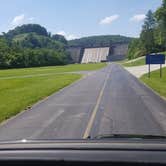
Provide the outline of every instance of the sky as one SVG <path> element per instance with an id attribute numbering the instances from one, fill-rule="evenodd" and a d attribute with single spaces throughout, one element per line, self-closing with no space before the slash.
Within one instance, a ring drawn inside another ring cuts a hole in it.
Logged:
<path id="1" fill-rule="evenodd" d="M 57 34 L 56 33 L 64 35 L 67 39 L 71 39 L 95 35 L 117 35 L 117 34 L 126 36 L 137 37 L 139 36 L 144 19 L 147 12 L 150 8 L 154 12 L 161 4 L 163 0 L 0 0 L 0 32 L 6 32 L 10 29 L 23 24 L 34 23 L 44 26 L 47 30 L 53 34 Z"/>

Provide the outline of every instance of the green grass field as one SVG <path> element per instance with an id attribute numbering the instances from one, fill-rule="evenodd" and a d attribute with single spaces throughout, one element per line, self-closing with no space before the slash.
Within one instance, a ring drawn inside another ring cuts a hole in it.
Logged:
<path id="1" fill-rule="evenodd" d="M 81 64 L 63 66 L 53 67 L 46 67 L 34 68 L 20 69 L 0 70 L 0 122 L 13 116 L 40 100 L 63 88 L 64 87 L 81 78 L 81 74 L 63 73 L 66 72 L 86 70 L 94 70 L 99 69 L 105 66 L 106 64 L 102 63 L 104 64 L 85 64 L 81 65 Z M 28 75 L 30 77 L 24 77 Z"/>
<path id="2" fill-rule="evenodd" d="M 24 76 L 29 75 L 44 74 L 59 73 L 70 72 L 81 71 L 88 70 L 88 71 L 92 70 L 96 70 L 101 68 L 107 65 L 104 63 L 97 63 L 95 64 L 75 64 L 63 66 L 59 66 L 45 67 L 38 67 L 30 68 L 14 69 L 0 70 L 0 80 L 2 76 L 3 77 L 9 77 Z"/>
<path id="3" fill-rule="evenodd" d="M 145 65 L 145 58 L 145 57 L 132 62 L 126 62 L 122 64 L 122 65 L 126 67 L 139 66 Z"/>
<path id="4" fill-rule="evenodd" d="M 158 70 L 151 72 L 151 76 L 152 77 L 148 78 L 148 74 L 143 75 L 140 79 L 149 86 L 161 95 L 161 96 L 166 97 L 166 68 L 163 68 L 163 76 L 164 77 L 160 78 L 160 70 Z"/>

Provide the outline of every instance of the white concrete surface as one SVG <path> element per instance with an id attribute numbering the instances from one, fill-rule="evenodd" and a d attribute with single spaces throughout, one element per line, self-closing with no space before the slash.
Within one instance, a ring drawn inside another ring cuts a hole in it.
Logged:
<path id="1" fill-rule="evenodd" d="M 96 62 L 101 62 L 103 60 L 107 60 L 107 57 L 109 53 L 109 47 L 104 47 L 102 48 L 86 48 L 84 51 L 84 52 L 83 56 L 82 61 L 81 63 L 85 63 Z"/>
<path id="2" fill-rule="evenodd" d="M 144 74 L 148 73 L 148 65 L 142 65 L 144 66 L 139 66 L 129 67 L 125 67 L 126 71 L 127 70 L 132 74 L 138 78 L 142 76 Z M 160 69 L 160 65 L 151 65 L 150 67 L 151 71 L 155 71 L 154 70 Z M 162 66 L 162 67 L 166 67 L 166 64 L 165 64 L 163 65 Z"/>

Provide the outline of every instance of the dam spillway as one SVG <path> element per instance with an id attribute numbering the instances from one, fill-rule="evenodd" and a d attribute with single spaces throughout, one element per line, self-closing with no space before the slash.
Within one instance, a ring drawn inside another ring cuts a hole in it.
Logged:
<path id="1" fill-rule="evenodd" d="M 108 47 L 100 47 L 98 48 L 85 48 L 84 51 L 81 63 L 95 63 L 105 61 L 107 60 L 107 58 L 109 55 L 110 48 Z"/>
<path id="2" fill-rule="evenodd" d="M 104 46 L 90 47 L 72 46 L 68 47 L 67 50 L 69 52 L 72 64 L 73 63 L 95 63 L 107 60 L 108 61 L 115 61 L 124 60 L 126 57 L 128 50 L 128 43 L 115 43 L 108 46 Z"/>

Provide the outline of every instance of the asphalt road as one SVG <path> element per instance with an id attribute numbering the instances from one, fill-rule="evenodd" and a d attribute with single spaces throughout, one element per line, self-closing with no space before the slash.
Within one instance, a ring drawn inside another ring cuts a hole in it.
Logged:
<path id="1" fill-rule="evenodd" d="M 166 102 L 143 84 L 139 82 L 136 78 L 120 66 L 116 64 L 111 64 L 105 68 L 88 74 L 82 79 L 47 98 L 47 99 L 35 105 L 30 109 L 7 121 L 0 126 L 0 140 L 9 140 L 32 139 L 77 139 L 86 138 L 90 136 L 93 138 L 98 135 L 115 133 L 128 134 L 139 134 L 166 135 Z"/>

